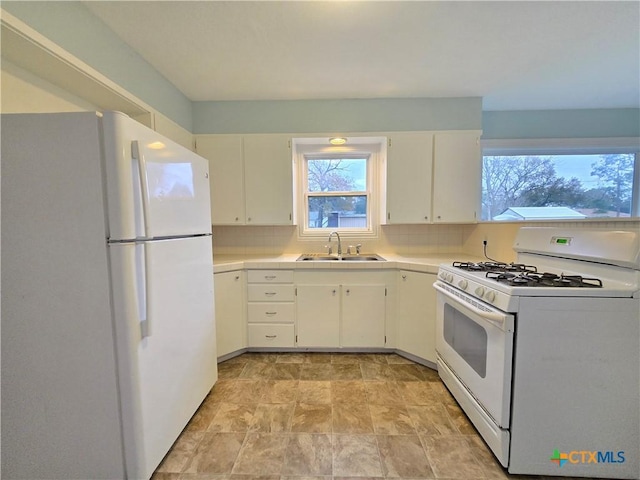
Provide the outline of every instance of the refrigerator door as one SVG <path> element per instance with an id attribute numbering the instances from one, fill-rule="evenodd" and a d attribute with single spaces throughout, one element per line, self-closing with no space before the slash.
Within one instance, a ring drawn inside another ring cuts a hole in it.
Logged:
<path id="1" fill-rule="evenodd" d="M 118 112 L 105 112 L 102 121 L 104 134 L 105 164 L 108 201 L 109 236 L 110 241 L 138 239 L 146 239 L 211 233 L 211 223 L 208 162 L 201 157 Z"/>
<path id="2" fill-rule="evenodd" d="M 123 425 L 128 478 L 149 478 L 207 394 L 217 379 L 217 362 L 214 312 L 211 240 L 208 236 L 109 245 L 110 246 L 117 336 L 119 377 L 122 396 Z"/>

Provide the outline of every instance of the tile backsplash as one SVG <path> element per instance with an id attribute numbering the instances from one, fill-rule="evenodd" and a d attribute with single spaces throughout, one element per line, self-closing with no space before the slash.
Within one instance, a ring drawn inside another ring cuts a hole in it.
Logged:
<path id="1" fill-rule="evenodd" d="M 521 226 L 530 225 L 576 228 L 592 228 L 634 230 L 640 229 L 640 221 L 591 221 L 583 222 L 488 223 L 453 225 L 395 225 L 381 226 L 378 239 L 358 239 L 342 234 L 342 244 L 345 251 L 347 246 L 362 243 L 362 252 L 393 253 L 408 256 L 441 253 L 462 252 L 478 257 L 483 257 L 483 240 L 487 240 L 487 255 L 501 261 L 513 261 L 515 257 L 512 247 L 517 231 Z M 289 253 L 318 253 L 326 251 L 324 247 L 326 240 L 299 240 L 297 226 L 213 226 L 213 243 L 214 255 L 275 255 Z"/>

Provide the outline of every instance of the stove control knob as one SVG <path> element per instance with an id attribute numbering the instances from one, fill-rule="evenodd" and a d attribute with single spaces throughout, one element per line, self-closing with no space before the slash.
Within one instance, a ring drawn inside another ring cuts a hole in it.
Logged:
<path id="1" fill-rule="evenodd" d="M 447 282 L 452 283 L 454 279 L 454 278 L 453 274 L 447 274 L 447 279 L 446 277 Z"/>
<path id="2" fill-rule="evenodd" d="M 465 279 L 461 279 L 458 283 L 458 285 L 461 289 L 466 290 L 468 283 Z"/>
<path id="3" fill-rule="evenodd" d="M 440 272 L 438 275 L 439 278 L 444 281 L 445 279 L 446 281 L 446 273 L 444 272 Z"/>
<path id="4" fill-rule="evenodd" d="M 478 297 L 482 297 L 484 295 L 485 289 L 481 286 L 480 286 L 475 289 L 475 293 Z"/>
<path id="5" fill-rule="evenodd" d="M 495 299 L 495 293 L 492 291 L 488 291 L 484 296 L 484 297 L 488 302 L 493 303 L 493 302 Z"/>

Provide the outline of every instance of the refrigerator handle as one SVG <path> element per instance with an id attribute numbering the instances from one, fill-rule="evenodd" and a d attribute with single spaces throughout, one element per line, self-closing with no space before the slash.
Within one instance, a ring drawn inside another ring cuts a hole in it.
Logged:
<path id="1" fill-rule="evenodd" d="M 143 243 L 136 243 L 136 286 L 138 310 L 141 334 L 141 339 L 151 336 L 151 332 L 148 314 L 148 267 L 148 259 L 147 246 Z"/>
<path id="2" fill-rule="evenodd" d="M 147 239 L 148 233 L 148 189 L 147 172 L 146 161 L 143 155 L 141 155 L 138 140 L 131 141 L 131 151 L 132 159 L 137 161 L 139 176 L 139 184 L 141 196 L 141 203 L 143 226 L 144 230 L 143 237 Z"/>

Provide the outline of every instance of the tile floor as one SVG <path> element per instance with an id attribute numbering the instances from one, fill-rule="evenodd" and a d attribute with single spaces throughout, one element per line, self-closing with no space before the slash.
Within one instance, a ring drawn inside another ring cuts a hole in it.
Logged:
<path id="1" fill-rule="evenodd" d="M 468 480 L 477 479 L 526 479 L 542 477 L 510 476 L 500 466 L 434 371 L 394 354 L 270 353 L 247 353 L 219 364 L 219 380 L 158 468 L 151 480 L 338 480 L 354 477 L 364 480 L 371 478 L 392 478 Z"/>

